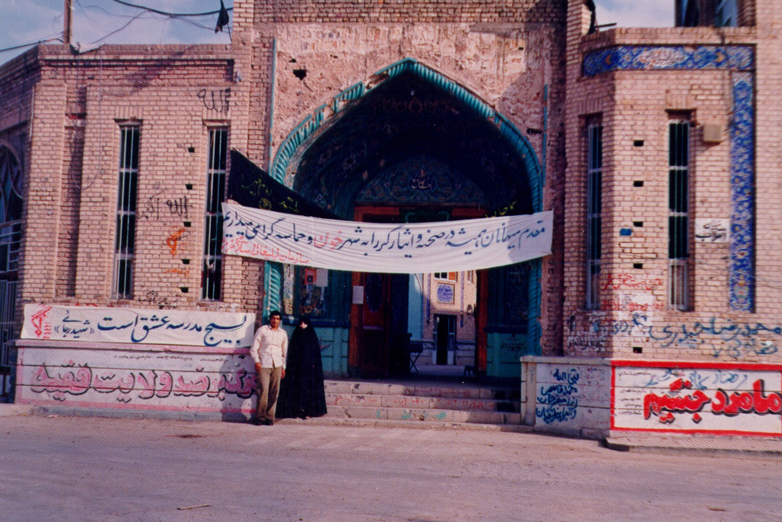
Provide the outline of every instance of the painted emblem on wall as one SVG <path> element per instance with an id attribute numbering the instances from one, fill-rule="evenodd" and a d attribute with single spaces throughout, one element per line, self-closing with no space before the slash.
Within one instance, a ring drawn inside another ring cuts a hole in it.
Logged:
<path id="1" fill-rule="evenodd" d="M 439 303 L 452 304 L 455 302 L 455 289 L 454 285 L 445 283 L 438 283 L 437 290 L 437 299 Z"/>

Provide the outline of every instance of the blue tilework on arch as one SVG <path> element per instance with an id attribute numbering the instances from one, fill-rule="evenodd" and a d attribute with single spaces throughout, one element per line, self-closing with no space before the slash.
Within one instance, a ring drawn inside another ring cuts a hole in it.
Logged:
<path id="1" fill-rule="evenodd" d="M 732 70 L 733 106 L 733 117 L 730 123 L 730 143 L 731 229 L 729 279 L 729 301 L 731 309 L 743 311 L 753 311 L 755 282 L 754 273 L 754 155 L 755 147 L 754 124 L 754 71 L 755 62 L 753 48 L 748 46 L 618 46 L 599 50 L 588 53 L 583 60 L 582 69 L 584 76 L 590 77 L 613 71 L 624 70 Z"/>

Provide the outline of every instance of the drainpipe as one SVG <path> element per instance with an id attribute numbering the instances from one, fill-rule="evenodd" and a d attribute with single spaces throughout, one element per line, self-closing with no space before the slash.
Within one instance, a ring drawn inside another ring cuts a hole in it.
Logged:
<path id="1" fill-rule="evenodd" d="M 544 101 L 543 114 L 543 129 L 542 144 L 541 167 L 541 173 L 542 185 L 545 186 L 546 180 L 546 168 L 547 146 L 547 133 L 548 111 L 548 84 L 544 84 L 544 88 L 543 103 Z"/>
<path id="2" fill-rule="evenodd" d="M 275 36 L 272 43 L 272 60 L 271 67 L 270 98 L 269 121 L 268 152 L 267 172 L 272 174 L 272 157 L 273 135 L 274 108 L 275 100 L 276 65 L 276 58 L 277 40 Z"/>

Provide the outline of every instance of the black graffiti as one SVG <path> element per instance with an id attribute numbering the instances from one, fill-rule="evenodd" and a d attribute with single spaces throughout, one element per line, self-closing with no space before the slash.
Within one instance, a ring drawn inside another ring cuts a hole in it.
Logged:
<path id="1" fill-rule="evenodd" d="M 197 96 L 202 102 L 205 108 L 209 110 L 215 110 L 223 115 L 229 113 L 231 88 L 212 90 L 207 90 L 205 87 L 198 92 Z"/>

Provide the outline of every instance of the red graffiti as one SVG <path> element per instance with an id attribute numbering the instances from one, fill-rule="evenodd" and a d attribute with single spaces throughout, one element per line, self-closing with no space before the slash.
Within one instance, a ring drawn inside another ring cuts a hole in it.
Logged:
<path id="1" fill-rule="evenodd" d="M 73 369 L 73 365 L 67 365 L 55 375 L 51 375 L 45 364 L 42 364 L 35 372 L 32 377 L 31 390 L 36 393 L 40 393 L 47 392 L 52 394 L 52 398 L 58 401 L 64 401 L 67 394 L 76 395 L 80 395 L 85 393 L 89 390 L 92 383 L 92 371 L 86 365 L 77 369 Z"/>
<path id="2" fill-rule="evenodd" d="M 225 400 L 226 394 L 236 395 L 244 400 L 253 394 L 255 378 L 243 368 L 231 373 L 208 374 L 200 373 L 203 369 L 198 367 L 195 374 L 191 372 L 183 372 L 175 377 L 170 371 L 153 371 L 93 370 L 87 364 L 76 367 L 72 361 L 55 370 L 51 369 L 44 364 L 38 367 L 32 376 L 31 389 L 34 393 L 48 393 L 56 401 L 65 401 L 68 395 L 82 395 L 91 390 L 100 393 L 108 394 L 117 393 L 116 400 L 125 403 L 132 401 L 133 391 L 138 399 L 147 400 L 155 398 L 164 399 L 171 397 L 199 397 L 204 395 Z"/>
<path id="3" fill-rule="evenodd" d="M 177 253 L 179 243 L 187 231 L 185 227 L 181 227 L 174 232 L 167 238 L 166 243 L 170 250 L 172 256 L 175 256 Z"/>
<path id="4" fill-rule="evenodd" d="M 729 395 L 723 389 L 718 389 L 712 404 L 712 411 L 717 414 L 723 414 L 727 416 L 735 416 L 741 413 L 755 413 L 759 414 L 776 413 L 782 412 L 782 396 L 778 393 L 772 393 L 767 396 L 764 395 L 764 388 L 765 384 L 762 379 L 758 379 L 753 384 L 753 392 L 735 392 Z"/>
<path id="5" fill-rule="evenodd" d="M 670 424 L 675 420 L 674 413 L 693 413 L 692 421 L 699 423 L 702 419 L 700 413 L 705 405 L 711 403 L 711 412 L 719 415 L 734 416 L 741 414 L 765 414 L 782 412 L 782 394 L 773 392 L 766 395 L 764 379 L 758 379 L 753 384 L 753 391 L 734 392 L 730 395 L 722 389 L 717 390 L 713 399 L 708 397 L 705 392 L 698 390 L 690 395 L 682 395 L 681 391 L 692 389 L 691 381 L 679 378 L 669 385 L 671 393 L 665 395 L 647 394 L 644 398 L 644 418 L 649 419 L 653 414 L 658 416 L 659 422 Z"/>
<path id="6" fill-rule="evenodd" d="M 640 278 L 631 274 L 622 274 L 606 273 L 604 278 L 601 278 L 601 290 L 605 291 L 609 289 L 615 290 L 624 289 L 630 289 L 651 291 L 658 287 L 662 286 L 665 282 L 660 278 L 656 278 L 644 277 Z"/>
<path id="7" fill-rule="evenodd" d="M 701 419 L 699 413 L 705 405 L 712 401 L 703 391 L 697 390 L 691 395 L 657 395 L 652 393 L 648 394 L 644 397 L 644 418 L 649 419 L 653 413 L 658 416 L 661 423 L 671 423 L 675 418 L 672 413 L 694 413 L 697 417 L 692 418 L 698 423 Z M 669 385 L 672 393 L 678 393 L 683 389 L 690 389 L 692 385 L 691 381 L 686 381 L 678 379 Z"/>
<path id="8" fill-rule="evenodd" d="M 242 255 L 286 263 L 295 264 L 309 264 L 309 259 L 305 257 L 303 253 L 291 251 L 290 249 L 285 250 L 272 246 L 268 248 L 263 244 L 248 242 L 241 238 L 224 238 L 222 246 L 222 253 L 229 254 Z"/>
<path id="9" fill-rule="evenodd" d="M 42 338 L 40 337 L 48 338 L 51 333 L 51 325 L 45 324 L 44 322 L 49 312 L 53 308 L 50 306 L 48 306 L 32 315 L 31 319 L 36 337 Z M 44 337 L 44 332 L 46 334 Z"/>

